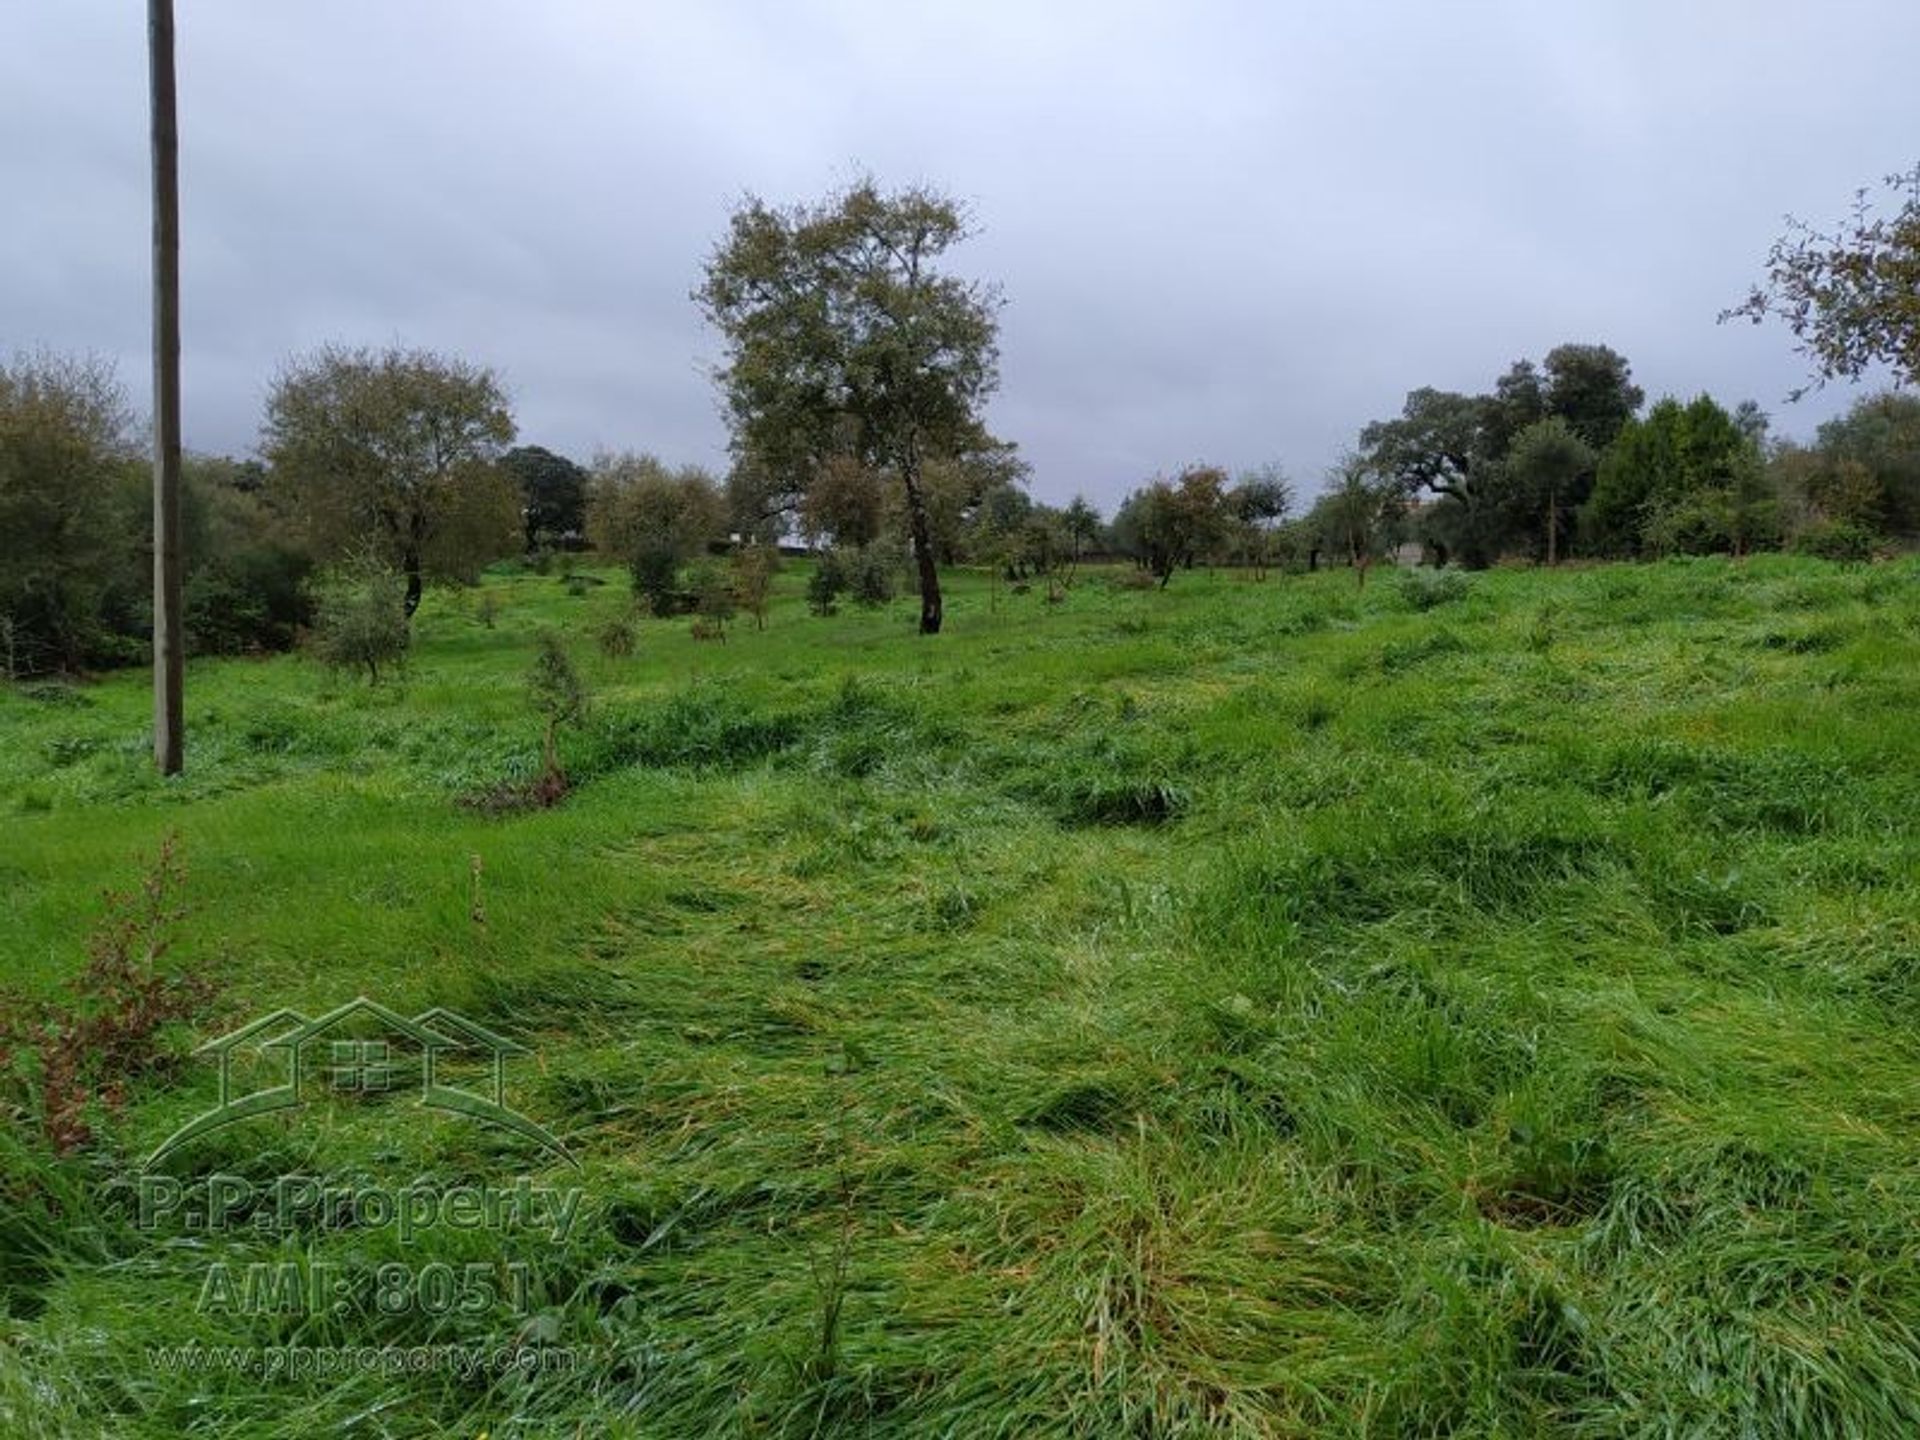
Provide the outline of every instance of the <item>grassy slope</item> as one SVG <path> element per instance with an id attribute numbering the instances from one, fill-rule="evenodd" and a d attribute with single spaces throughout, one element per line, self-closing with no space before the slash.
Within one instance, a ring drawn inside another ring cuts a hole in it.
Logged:
<path id="1" fill-rule="evenodd" d="M 143 1344 L 414 1341 L 503 1334 L 503 1321 L 219 1320 L 192 1307 L 209 1251 L 134 1236 L 105 1183 L 212 1093 L 204 1075 L 141 1099 L 104 1155 L 57 1165 L 6 1140 L 0 1232 L 0 1431 L 9 1434 L 797 1434 L 1904 1434 L 1920 1429 L 1920 1104 L 1913 1022 L 1920 1013 L 1920 568 L 1764 560 L 1478 577 L 1468 597 L 1422 613 L 1391 582 L 1182 575 L 1165 595 L 1083 582 L 1059 608 L 962 580 L 940 640 L 914 638 L 908 611 L 809 618 L 790 569 L 771 629 L 712 646 L 650 622 L 633 660 L 602 659 L 585 637 L 625 600 L 617 583 L 574 597 L 553 577 L 497 579 L 497 629 L 457 596 L 430 598 L 407 684 L 370 692 L 290 659 L 193 667 L 188 778 L 162 784 L 143 763 L 144 679 L 116 676 L 72 703 L 0 694 L 0 976 L 39 989 L 77 968 L 98 895 L 176 828 L 192 873 L 180 951 L 217 967 L 231 1019 L 287 1004 L 318 1010 L 364 990 L 401 1009 L 445 1003 L 539 1046 L 516 1097 L 583 1154 L 593 1218 L 564 1249 L 531 1248 L 550 1334 L 614 1347 L 610 1365 L 572 1380 L 257 1382 L 154 1372 Z M 384 1177 L 518 1173 L 470 1131 L 351 1123 L 232 1130 L 194 1162 Z M 451 801 L 535 764 L 539 738 L 519 685 L 541 623 L 574 634 L 597 712 L 565 748 L 582 787 L 558 811 L 487 820 Z M 385 1253 L 348 1230 L 309 1237 L 315 1253 L 353 1265 Z M 420 1258 L 495 1258 L 500 1246 L 435 1237 Z M 484 924 L 471 918 L 471 857 L 481 857 Z"/>

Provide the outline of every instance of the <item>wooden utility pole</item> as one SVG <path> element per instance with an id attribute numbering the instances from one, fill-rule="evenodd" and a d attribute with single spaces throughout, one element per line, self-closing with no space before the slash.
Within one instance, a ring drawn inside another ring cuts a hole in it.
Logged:
<path id="1" fill-rule="evenodd" d="M 162 774 L 177 774 L 183 766 L 183 651 L 180 524 L 181 430 L 178 248 L 179 244 L 176 101 L 172 0 L 149 0 L 149 35 L 153 203 L 153 553 L 154 756 Z"/>

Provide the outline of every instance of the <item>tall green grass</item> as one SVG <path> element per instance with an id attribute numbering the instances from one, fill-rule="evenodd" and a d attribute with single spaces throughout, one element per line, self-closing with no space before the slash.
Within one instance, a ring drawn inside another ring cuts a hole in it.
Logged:
<path id="1" fill-rule="evenodd" d="M 221 977 L 224 1021 L 368 994 L 409 1013 L 443 1003 L 534 1047 L 514 1097 L 580 1157 L 579 1173 L 478 1130 L 369 1108 L 319 1123 L 260 1121 L 209 1138 L 180 1168 L 402 1181 L 517 1174 L 584 1187 L 591 1213 L 563 1246 L 433 1232 L 408 1263 L 526 1260 L 538 1278 L 529 1316 L 210 1316 L 194 1305 L 210 1261 L 289 1257 L 364 1269 L 400 1255 L 391 1236 L 349 1227 L 159 1241 L 131 1225 L 124 1181 L 142 1153 L 212 1097 L 211 1072 L 139 1093 L 96 1151 L 58 1160 L 13 1116 L 0 1142 L 0 1435 L 62 1435 L 1900 1435 L 1920 1431 L 1920 1168 L 1912 1030 L 1920 1011 L 1920 568 L 1760 557 L 1395 583 L 1183 572 L 1164 593 L 1082 581 L 1056 606 L 956 575 L 946 636 L 917 639 L 909 604 L 814 619 L 786 571 L 769 628 L 696 644 L 680 622 L 641 621 L 633 656 L 602 655 L 593 636 L 628 605 L 622 587 L 493 574 L 494 624 L 458 593 L 429 597 L 405 678 L 371 692 L 294 658 L 197 664 L 190 673 L 188 774 L 150 774 L 141 676 L 0 694 L 0 977 L 43 995 L 78 968 L 101 887 L 123 884 L 165 831 L 180 833 L 192 906 L 175 952 Z M 465 1383 L 436 1375 L 279 1380 L 156 1371 L 148 1344 L 424 1344 L 454 1339 L 599 1346 L 589 1370 Z M 594 708 L 561 745 L 575 788 L 558 809 L 498 815 L 461 802 L 538 768 L 541 727 L 520 686 L 542 626 L 567 634 Z"/>

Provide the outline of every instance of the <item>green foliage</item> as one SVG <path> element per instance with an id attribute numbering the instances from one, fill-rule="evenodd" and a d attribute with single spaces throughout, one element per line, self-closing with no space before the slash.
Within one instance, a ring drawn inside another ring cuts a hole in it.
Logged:
<path id="1" fill-rule="evenodd" d="M 289 649 L 312 614 L 307 585 L 314 563 L 285 516 L 273 507 L 257 466 L 217 458 L 190 456 L 183 467 L 182 528 L 186 567 L 183 595 L 185 628 L 190 651 L 201 654 L 259 653 Z"/>
<path id="2" fill-rule="evenodd" d="M 770 608 L 774 579 L 779 569 L 779 554 L 774 544 L 761 542 L 743 546 L 734 552 L 731 561 L 731 585 L 741 607 L 754 617 L 756 629 L 765 629 Z"/>
<path id="3" fill-rule="evenodd" d="M 1394 479 L 1410 497 L 1424 490 L 1435 498 L 1420 513 L 1421 536 L 1431 549 L 1480 569 L 1519 543 L 1557 559 L 1562 528 L 1575 507 L 1584 502 L 1593 479 L 1593 454 L 1608 448 L 1644 399 L 1625 358 L 1603 344 L 1562 344 L 1547 354 L 1543 367 L 1519 360 L 1498 380 L 1491 395 L 1469 395 L 1426 387 L 1409 392 L 1399 418 L 1367 425 L 1360 434 L 1359 457 L 1378 474 Z M 1514 452 L 1524 436 L 1528 448 Z"/>
<path id="4" fill-rule="evenodd" d="M 548 805 L 566 789 L 566 778 L 558 757 L 557 738 L 561 728 L 576 726 L 585 718 L 588 706 L 588 693 L 557 631 L 541 630 L 536 637 L 536 655 L 525 682 L 529 701 L 544 723 L 542 772 L 539 785 Z"/>
<path id="5" fill-rule="evenodd" d="M 486 563 L 512 552 L 520 537 L 520 496 L 497 462 L 515 432 L 504 389 L 493 372 L 455 357 L 394 347 L 379 351 L 334 346 L 291 361 L 270 390 L 260 446 L 271 468 L 273 489 L 316 555 L 329 560 L 350 552 L 376 554 L 406 578 L 405 609 L 409 620 L 420 603 L 424 580 L 433 575 L 472 583 Z"/>
<path id="6" fill-rule="evenodd" d="M 558 631 L 543 628 L 536 636 L 536 654 L 526 680 L 529 702 L 551 728 L 579 723 L 586 713 L 588 699 L 586 690 Z"/>
<path id="7" fill-rule="evenodd" d="M 777 210 L 751 197 L 732 217 L 728 235 L 711 256 L 697 298 L 727 344 L 727 363 L 718 371 L 738 452 L 778 490 L 803 495 L 832 472 L 829 462 L 849 459 L 867 472 L 894 474 L 903 487 L 908 533 L 920 566 L 923 634 L 940 630 L 942 609 L 922 465 L 931 456 L 965 457 L 995 448 L 981 421 L 981 409 L 997 383 L 997 293 L 939 270 L 941 257 L 968 234 L 965 217 L 954 201 L 922 187 L 885 194 L 868 178 L 817 206 Z"/>
<path id="8" fill-rule="evenodd" d="M 1458 570 L 1418 568 L 1401 572 L 1398 587 L 1401 598 L 1413 611 L 1424 612 L 1461 600 L 1471 593 L 1472 583 L 1468 575 Z"/>
<path id="9" fill-rule="evenodd" d="M 671 469 L 651 455 L 604 455 L 595 460 L 589 483 L 586 521 L 595 549 L 628 565 L 635 591 L 657 617 L 673 615 L 682 608 L 681 570 L 706 552 L 710 542 L 724 537 L 727 513 L 723 491 L 708 473 L 694 465 Z"/>
<path id="10" fill-rule="evenodd" d="M 840 597 L 845 594 L 851 582 L 850 568 L 839 552 L 829 549 L 817 552 L 806 588 L 806 597 L 809 608 L 815 616 L 827 617 L 836 613 Z"/>
<path id="11" fill-rule="evenodd" d="M 602 654 L 611 659 L 628 659 L 634 654 L 637 646 L 636 627 L 627 616 L 617 616 L 606 621 L 596 633 L 596 642 Z"/>
<path id="12" fill-rule="evenodd" d="M 1836 514 L 1830 498 L 1819 507 L 1831 518 L 1844 518 L 1900 536 L 1920 536 L 1920 396 L 1892 392 L 1861 397 L 1845 414 L 1819 427 L 1816 449 L 1829 471 L 1847 471 L 1855 484 L 1866 487 L 1866 493 L 1844 505 L 1845 515 Z"/>
<path id="13" fill-rule="evenodd" d="M 1394 540 L 1402 514 L 1402 493 L 1399 480 L 1375 471 L 1369 461 L 1351 453 L 1341 460 L 1330 477 L 1327 489 L 1307 518 L 1314 548 L 1334 553 L 1355 570 L 1358 583 L 1363 586 L 1368 570 Z"/>
<path id="14" fill-rule="evenodd" d="M 1596 452 L 1561 415 L 1549 415 L 1516 434 L 1503 464 L 1509 481 L 1507 500 L 1512 517 L 1523 533 L 1545 535 L 1544 552 L 1549 564 L 1558 558 L 1576 506 L 1584 498 L 1582 481 L 1592 475 L 1596 461 Z"/>
<path id="15" fill-rule="evenodd" d="M 856 604 L 869 608 L 878 608 L 888 604 L 894 599 L 898 560 L 883 546 L 874 544 L 845 556 L 848 593 Z"/>
<path id="16" fill-rule="evenodd" d="M 499 465 L 519 489 L 525 552 L 530 555 L 542 549 L 577 545 L 585 539 L 587 472 L 573 461 L 538 446 L 518 446 L 500 455 Z"/>
<path id="17" fill-rule="evenodd" d="M 1601 460 L 1592 496 L 1581 515 L 1581 527 L 1591 547 L 1605 554 L 1656 554 L 1674 535 L 1702 537 L 1727 531 L 1727 521 L 1709 518 L 1723 510 L 1727 496 L 1745 484 L 1757 459 L 1753 443 L 1724 408 L 1704 394 L 1684 406 L 1670 397 L 1659 401 L 1643 420 L 1629 422 Z M 1679 516 L 1678 530 L 1662 516 Z"/>
<path id="18" fill-rule="evenodd" d="M 337 670 L 365 670 L 370 685 L 378 685 L 383 667 L 393 669 L 403 662 L 410 644 L 407 578 L 374 553 L 355 555 L 322 573 L 315 587 L 314 621 L 307 645 L 316 659 Z"/>
<path id="19" fill-rule="evenodd" d="M 149 581 L 139 550 L 141 481 L 125 394 L 106 366 L 42 353 L 0 362 L 0 626 L 0 672 L 9 677 L 81 667 L 113 656 L 112 638 L 133 630 Z"/>
<path id="20" fill-rule="evenodd" d="M 1544 418 L 1560 418 L 1583 444 L 1596 453 L 1604 451 L 1637 413 L 1645 397 L 1643 389 L 1632 383 L 1629 362 L 1608 346 L 1592 344 L 1564 344 L 1547 353 L 1543 366 L 1546 382 L 1543 396 Z"/>
<path id="21" fill-rule="evenodd" d="M 722 567 L 709 562 L 696 568 L 689 581 L 694 600 L 694 611 L 697 617 L 712 626 L 718 634 L 724 635 L 725 627 L 737 613 L 737 601 L 728 572 Z"/>
<path id="22" fill-rule="evenodd" d="M 1226 473 L 1217 467 L 1197 465 L 1188 467 L 1172 480 L 1157 479 L 1126 497 L 1116 514 L 1113 528 L 1117 542 L 1132 555 L 1165 587 L 1179 568 L 1192 566 L 1218 546 L 1227 534 Z"/>
<path id="23" fill-rule="evenodd" d="M 1809 389 L 1834 378 L 1859 379 L 1877 365 L 1889 366 L 1898 382 L 1920 385 L 1920 165 L 1910 172 L 1886 177 L 1885 187 L 1900 204 L 1891 216 L 1874 217 L 1865 189 L 1858 193 L 1851 216 L 1825 231 L 1789 216 L 1787 233 L 1774 243 L 1767 257 L 1767 276 L 1741 304 L 1723 312 L 1719 319 L 1746 318 L 1757 324 L 1770 316 L 1785 321 L 1814 370 Z"/>
<path id="24" fill-rule="evenodd" d="M 1801 529 L 1794 537 L 1792 547 L 1795 553 L 1833 561 L 1861 562 L 1871 558 L 1878 543 L 1878 535 L 1871 529 L 1853 521 L 1820 519 Z"/>

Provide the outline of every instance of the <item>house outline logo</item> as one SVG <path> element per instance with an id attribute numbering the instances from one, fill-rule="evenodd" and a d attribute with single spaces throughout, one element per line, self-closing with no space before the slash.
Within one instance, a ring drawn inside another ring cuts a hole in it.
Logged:
<path id="1" fill-rule="evenodd" d="M 530 1053 L 526 1047 L 452 1010 L 437 1006 L 409 1018 L 362 995 L 313 1019 L 291 1008 L 281 1007 L 198 1047 L 193 1054 L 217 1059 L 219 1102 L 169 1135 L 144 1162 L 149 1169 L 193 1139 L 255 1117 L 305 1107 L 330 1072 L 334 1093 L 381 1093 L 395 1088 L 392 1083 L 405 1061 L 395 1061 L 394 1050 L 410 1047 L 419 1054 L 420 1105 L 519 1134 L 578 1168 L 579 1162 L 553 1133 L 505 1103 L 507 1059 Z M 245 1046 L 280 1063 L 283 1079 L 246 1094 L 234 1095 L 233 1058 Z M 489 1057 L 487 1085 L 483 1092 L 443 1082 L 438 1062 L 448 1052 Z M 328 1035 L 348 1020 L 371 1021 L 385 1033 L 379 1039 Z"/>

